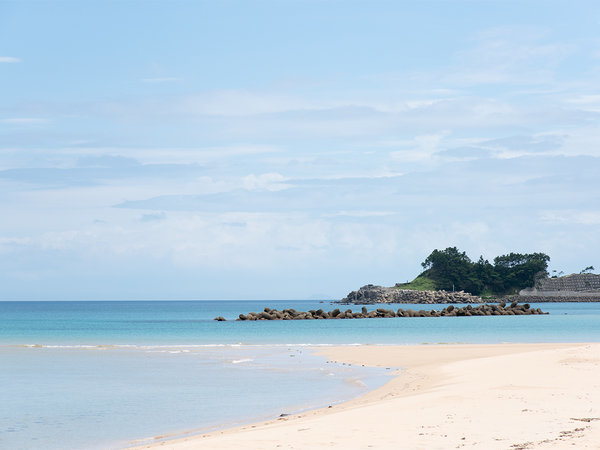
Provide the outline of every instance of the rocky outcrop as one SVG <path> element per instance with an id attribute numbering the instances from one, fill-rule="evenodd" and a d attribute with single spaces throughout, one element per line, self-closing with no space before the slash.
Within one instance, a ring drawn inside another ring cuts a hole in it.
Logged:
<path id="1" fill-rule="evenodd" d="M 486 304 L 475 306 L 469 305 L 458 308 L 452 305 L 440 310 L 425 310 L 399 309 L 395 311 L 390 309 L 380 308 L 369 312 L 365 306 L 359 312 L 354 312 L 350 309 L 343 311 L 337 309 L 327 312 L 321 309 L 304 312 L 293 309 L 286 309 L 282 311 L 266 308 L 260 313 L 251 312 L 245 315 L 241 313 L 236 321 L 277 320 L 308 320 L 341 319 L 389 318 L 438 317 L 456 317 L 504 315 L 521 315 L 546 314 L 540 308 L 534 309 L 528 304 L 519 305 L 516 301 L 507 306 L 504 302 L 497 304 Z M 219 316 L 216 320 L 226 320 Z"/>
<path id="2" fill-rule="evenodd" d="M 440 303 L 444 304 L 449 303 L 483 303 L 481 298 L 462 291 L 454 292 L 449 292 L 442 290 L 433 291 L 431 290 L 422 291 L 402 289 L 394 287 L 383 287 L 370 284 L 360 288 L 358 291 L 353 291 L 337 303 L 346 304 L 364 304 L 387 303 L 412 303 L 433 304 Z"/>

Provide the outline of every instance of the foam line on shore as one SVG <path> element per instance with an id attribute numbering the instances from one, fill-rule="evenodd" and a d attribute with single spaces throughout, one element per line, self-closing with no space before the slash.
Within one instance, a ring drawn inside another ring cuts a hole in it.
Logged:
<path id="1" fill-rule="evenodd" d="M 273 343 L 255 344 L 246 343 L 224 344 L 164 344 L 158 345 L 136 344 L 36 344 L 9 344 L 4 347 L 39 349 L 81 349 L 85 350 L 96 349 L 139 349 L 143 350 L 196 349 L 225 348 L 275 348 L 296 347 L 311 348 L 340 346 L 381 345 L 379 344 L 357 343 L 342 344 L 334 343 L 295 343 L 277 344 Z"/>

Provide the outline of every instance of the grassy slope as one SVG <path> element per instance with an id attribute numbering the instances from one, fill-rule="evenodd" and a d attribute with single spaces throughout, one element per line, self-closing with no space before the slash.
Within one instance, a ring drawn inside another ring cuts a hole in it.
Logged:
<path id="1" fill-rule="evenodd" d="M 415 279 L 408 283 L 397 283 L 394 287 L 399 289 L 420 290 L 418 291 L 431 290 L 436 290 L 435 284 L 433 280 L 423 275 L 418 275 Z"/>
<path id="2" fill-rule="evenodd" d="M 425 275 L 418 275 L 415 279 L 408 283 L 397 283 L 393 288 L 402 289 L 417 290 L 421 291 L 428 290 L 437 290 L 434 280 L 430 279 Z M 495 299 L 503 296 L 495 295 L 490 290 L 486 290 L 479 295 L 485 299 Z"/>

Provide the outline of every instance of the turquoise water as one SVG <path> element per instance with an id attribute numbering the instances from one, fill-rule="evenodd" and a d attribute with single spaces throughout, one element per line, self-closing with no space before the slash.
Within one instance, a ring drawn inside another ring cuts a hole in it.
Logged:
<path id="1" fill-rule="evenodd" d="M 465 342 L 482 343 L 505 342 L 572 342 L 600 340 L 600 303 L 561 303 L 531 304 L 551 313 L 543 316 L 507 316 L 381 319 L 375 320 L 283 321 L 233 322 L 240 313 L 262 311 L 265 306 L 278 309 L 293 307 L 299 310 L 345 308 L 352 306 L 306 301 L 191 301 L 133 302 L 0 302 L 0 345 L 29 344 L 53 345 L 146 344 L 186 344 L 203 345 L 226 344 L 343 344 L 351 343 L 410 344 L 440 342 Z M 390 305 L 392 307 L 441 309 L 444 305 Z M 216 322 L 211 319 L 221 314 L 228 322 Z M 353 306 L 357 312 L 361 307 Z M 368 310 L 379 307 L 375 305 Z"/>
<path id="2" fill-rule="evenodd" d="M 0 302 L 0 448 L 22 449 L 95 448 L 120 448 L 133 439 L 143 439 L 159 434 L 199 430 L 263 419 L 338 402 L 361 394 L 387 381 L 386 371 L 331 363 L 307 350 L 307 345 L 354 344 L 409 344 L 451 342 L 480 343 L 511 342 L 581 342 L 600 341 L 600 303 L 535 304 L 551 314 L 543 316 L 509 316 L 302 321 L 235 322 L 236 315 L 265 308 L 332 309 L 339 305 L 306 301 L 267 302 L 263 301 L 165 302 Z M 213 317 L 225 316 L 228 322 L 214 322 Z M 442 308 L 442 305 L 418 306 L 412 308 Z M 361 307 L 341 306 L 357 310 Z M 410 305 L 391 305 L 396 308 Z"/>

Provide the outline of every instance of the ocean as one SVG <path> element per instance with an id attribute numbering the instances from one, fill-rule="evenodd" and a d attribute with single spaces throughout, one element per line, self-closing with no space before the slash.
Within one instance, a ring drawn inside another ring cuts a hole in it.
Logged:
<path id="1" fill-rule="evenodd" d="M 142 442 L 157 435 L 178 436 L 270 418 L 336 403 L 358 396 L 385 383 L 393 368 L 368 368 L 332 363 L 311 351 L 313 347 L 330 345 L 537 342 L 600 342 L 600 303 L 545 303 L 531 305 L 549 311 L 550 315 L 336 320 L 235 322 L 240 313 L 263 311 L 264 307 L 298 310 L 348 308 L 358 311 L 361 307 L 300 300 L 296 301 L 132 301 L 98 302 L 0 302 L 0 448 L 21 449 L 89 449 L 124 448 L 132 442 Z M 440 309 L 445 305 L 398 305 L 391 308 Z M 215 316 L 225 316 L 226 322 L 213 321 Z"/>

